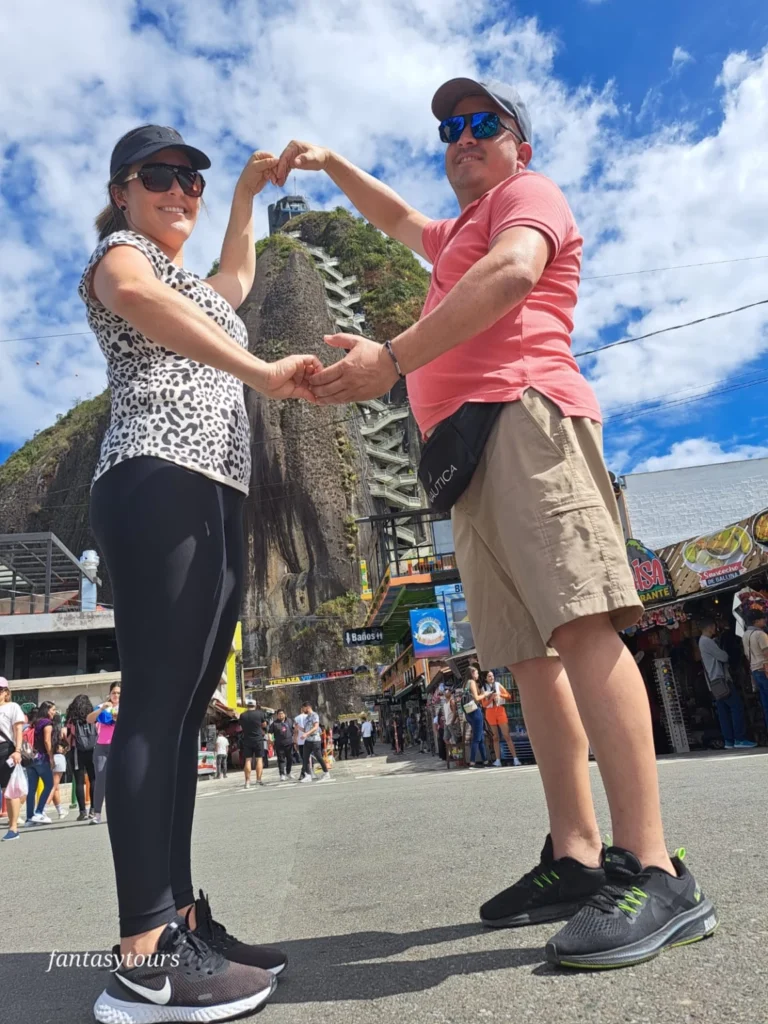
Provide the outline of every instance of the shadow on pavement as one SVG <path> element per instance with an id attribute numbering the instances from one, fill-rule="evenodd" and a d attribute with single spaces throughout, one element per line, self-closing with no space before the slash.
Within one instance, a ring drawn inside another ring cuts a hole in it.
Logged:
<path id="1" fill-rule="evenodd" d="M 398 933 L 373 931 L 280 942 L 279 946 L 289 954 L 289 973 L 272 1000 L 277 1003 L 304 1003 L 375 999 L 427 990 L 454 976 L 541 964 L 543 957 L 541 946 L 469 952 L 416 960 L 398 960 L 387 963 L 371 961 L 402 954 L 412 949 L 488 933 L 481 925 L 463 924 L 413 932 Z M 293 985 L 294 977 L 300 982 Z"/>
<path id="2" fill-rule="evenodd" d="M 454 976 L 541 964 L 543 954 L 541 947 L 476 951 L 418 960 L 401 960 L 385 963 L 369 961 L 402 954 L 410 949 L 462 939 L 485 932 L 480 925 L 465 924 L 412 932 L 400 933 L 373 931 L 295 940 L 279 943 L 290 957 L 288 970 L 271 1002 L 298 1004 L 375 999 L 427 990 Z M 0 954 L 0 978 L 2 982 L 2 1005 L 10 1020 L 22 1019 L 39 1024 L 77 1024 L 92 1021 L 91 1007 L 108 981 L 108 967 L 50 967 L 51 953 Z"/>

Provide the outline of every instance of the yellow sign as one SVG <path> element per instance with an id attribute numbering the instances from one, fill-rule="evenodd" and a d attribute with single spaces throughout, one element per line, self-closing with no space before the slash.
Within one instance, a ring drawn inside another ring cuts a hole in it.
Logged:
<path id="1" fill-rule="evenodd" d="M 365 601 L 372 601 L 373 595 L 369 584 L 367 560 L 361 559 L 359 564 L 360 568 L 361 598 Z"/>

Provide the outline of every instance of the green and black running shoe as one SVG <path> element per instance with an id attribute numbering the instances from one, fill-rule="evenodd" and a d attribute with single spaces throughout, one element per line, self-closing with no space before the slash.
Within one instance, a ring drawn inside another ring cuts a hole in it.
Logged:
<path id="1" fill-rule="evenodd" d="M 694 942 L 712 934 L 719 925 L 715 909 L 683 862 L 685 851 L 680 849 L 672 859 L 676 877 L 657 867 L 644 868 L 631 852 L 612 846 L 603 856 L 607 882 L 546 945 L 546 958 L 551 963 L 567 967 L 601 969 L 629 966 L 651 959 L 666 949 Z"/>
<path id="2" fill-rule="evenodd" d="M 499 928 L 520 926 L 562 920 L 575 914 L 588 898 L 605 884 L 605 874 L 602 867 L 590 868 L 569 857 L 554 860 L 552 839 L 548 834 L 538 865 L 515 883 L 486 902 L 480 909 L 480 919 L 485 926 Z"/>

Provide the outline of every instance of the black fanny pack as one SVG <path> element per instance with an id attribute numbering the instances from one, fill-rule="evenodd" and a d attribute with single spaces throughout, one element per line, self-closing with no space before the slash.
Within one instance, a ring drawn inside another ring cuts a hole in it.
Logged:
<path id="1" fill-rule="evenodd" d="M 505 403 L 468 402 L 463 405 L 451 416 L 438 425 L 423 447 L 418 471 L 419 480 L 427 493 L 429 505 L 437 511 L 449 512 L 468 486 L 477 467 L 492 429 Z"/>

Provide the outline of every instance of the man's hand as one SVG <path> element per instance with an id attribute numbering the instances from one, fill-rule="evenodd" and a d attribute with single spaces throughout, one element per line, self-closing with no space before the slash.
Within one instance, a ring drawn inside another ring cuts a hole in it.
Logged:
<path id="1" fill-rule="evenodd" d="M 238 180 L 238 187 L 245 189 L 252 197 L 261 192 L 267 183 L 274 180 L 278 160 L 272 153 L 265 151 L 256 151 L 249 158 Z"/>
<path id="2" fill-rule="evenodd" d="M 291 355 L 274 363 L 268 364 L 263 376 L 250 385 L 270 399 L 303 399 L 315 403 L 315 398 L 309 386 L 309 382 L 316 373 L 322 370 L 322 365 L 315 355 Z"/>
<path id="3" fill-rule="evenodd" d="M 337 334 L 324 337 L 325 342 L 331 346 L 346 349 L 348 354 L 340 361 L 312 376 L 309 385 L 318 405 L 341 404 L 380 397 L 388 392 L 399 378 L 393 362 L 383 345 L 356 335 L 346 334 Z"/>
<path id="4" fill-rule="evenodd" d="M 285 148 L 278 161 L 276 170 L 273 177 L 273 184 L 283 187 L 292 169 L 321 171 L 327 166 L 330 155 L 330 150 L 307 142 L 292 140 Z"/>

